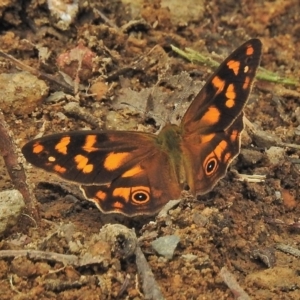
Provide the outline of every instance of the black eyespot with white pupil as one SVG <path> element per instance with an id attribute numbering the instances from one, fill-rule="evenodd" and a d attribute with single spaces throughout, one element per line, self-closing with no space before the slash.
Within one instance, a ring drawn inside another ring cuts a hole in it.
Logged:
<path id="1" fill-rule="evenodd" d="M 217 166 L 217 160 L 214 158 L 212 158 L 207 162 L 205 170 L 207 175 L 210 175 L 216 170 Z"/>
<path id="2" fill-rule="evenodd" d="M 150 200 L 150 196 L 148 192 L 140 190 L 141 191 L 135 191 L 132 195 L 132 201 L 137 204 L 142 204 L 146 203 Z"/>

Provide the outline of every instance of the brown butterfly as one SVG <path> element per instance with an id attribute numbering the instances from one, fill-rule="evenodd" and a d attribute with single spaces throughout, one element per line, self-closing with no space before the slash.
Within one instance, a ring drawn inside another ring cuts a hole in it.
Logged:
<path id="1" fill-rule="evenodd" d="M 240 138 L 243 127 L 243 110 L 249 95 L 256 71 L 260 62 L 262 46 L 260 39 L 251 39 L 239 47 L 224 61 L 210 78 L 192 102 L 179 125 L 169 124 L 162 128 L 158 135 L 148 133 L 131 131 L 78 131 L 55 134 L 32 140 L 21 149 L 27 161 L 40 168 L 58 175 L 62 178 L 80 184 L 85 197 L 94 203 L 103 213 L 116 212 L 129 216 L 153 214 L 160 210 L 169 200 L 180 198 L 182 189 L 187 186 L 192 194 L 196 195 L 205 193 L 211 190 L 220 178 L 224 177 L 227 169 L 232 160 L 238 155 L 240 148 Z"/>

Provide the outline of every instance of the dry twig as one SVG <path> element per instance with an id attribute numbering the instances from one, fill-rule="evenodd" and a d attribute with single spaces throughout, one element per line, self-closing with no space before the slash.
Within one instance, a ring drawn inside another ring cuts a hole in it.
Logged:
<path id="1" fill-rule="evenodd" d="M 282 252 L 290 254 L 296 257 L 300 257 L 300 250 L 288 245 L 282 243 L 278 243 L 274 245 L 277 250 L 283 251 Z"/>
<path id="2" fill-rule="evenodd" d="M 26 257 L 35 260 L 41 260 L 53 262 L 59 262 L 65 265 L 79 266 L 79 258 L 75 255 L 69 255 L 43 251 L 35 250 L 31 250 L 27 249 L 29 250 L 1 250 L 0 253 L 0 258 L 5 258 Z"/>
<path id="3" fill-rule="evenodd" d="M 250 298 L 248 294 L 243 290 L 234 277 L 232 273 L 230 273 L 226 267 L 223 267 L 220 272 L 219 274 L 222 278 L 225 283 L 232 292 L 237 300 L 250 300 Z"/>
<path id="4" fill-rule="evenodd" d="M 141 277 L 143 290 L 145 298 L 145 299 L 154 300 L 164 300 L 164 298 L 159 286 L 158 285 L 155 279 L 151 269 L 140 247 L 138 245 L 135 252 L 136 256 L 136 262 L 138 270 L 139 276 Z"/>
<path id="5" fill-rule="evenodd" d="M 7 169 L 10 177 L 15 187 L 19 190 L 23 197 L 25 202 L 28 213 L 35 219 L 37 223 L 40 221 L 40 216 L 36 204 L 35 198 L 33 194 L 30 190 L 27 184 L 26 179 L 26 175 L 24 171 L 23 166 L 19 163 L 18 159 L 17 150 L 15 144 L 13 143 L 13 139 L 8 126 L 5 120 L 2 112 L 0 110 L 0 153 L 3 157 Z"/>
<path id="6" fill-rule="evenodd" d="M 36 76 L 40 79 L 45 80 L 54 84 L 59 87 L 66 92 L 73 94 L 73 89 L 63 81 L 58 79 L 52 75 L 41 72 L 38 70 L 27 65 L 26 65 L 12 56 L 0 50 L 0 57 L 3 57 L 10 60 L 12 63 L 21 69 L 30 73 Z"/>

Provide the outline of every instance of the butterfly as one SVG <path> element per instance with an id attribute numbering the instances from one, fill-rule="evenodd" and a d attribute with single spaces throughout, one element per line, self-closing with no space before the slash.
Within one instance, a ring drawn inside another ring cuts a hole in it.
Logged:
<path id="1" fill-rule="evenodd" d="M 219 67 L 210 77 L 204 86 L 193 100 L 183 117 L 179 126 L 174 124 L 166 124 L 157 135 L 149 133 L 134 131 L 79 131 L 59 133 L 46 136 L 31 141 L 23 146 L 22 151 L 27 161 L 35 166 L 56 174 L 62 178 L 79 184 L 85 198 L 93 202 L 104 213 L 116 212 L 129 216 L 155 214 L 170 200 L 179 198 L 183 189 L 187 187 L 194 196 L 209 192 L 221 178 L 225 176 L 228 166 L 240 151 L 240 141 L 243 128 L 243 109 L 247 101 L 260 60 L 262 48 L 262 42 L 258 39 L 251 39 L 240 46 L 223 61 Z"/>

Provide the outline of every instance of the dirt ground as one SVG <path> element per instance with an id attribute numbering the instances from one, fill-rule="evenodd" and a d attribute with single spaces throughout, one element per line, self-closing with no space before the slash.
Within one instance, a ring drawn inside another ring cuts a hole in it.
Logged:
<path id="1" fill-rule="evenodd" d="M 212 71 L 208 65 L 189 62 L 171 50 L 171 44 L 183 50 L 187 47 L 219 62 L 246 40 L 257 37 L 263 42 L 262 67 L 278 75 L 275 81 L 256 79 L 245 113 L 250 124 L 243 133 L 241 153 L 231 166 L 227 174 L 210 193 L 195 199 L 188 197 L 161 216 L 129 218 L 117 215 L 103 215 L 91 202 L 84 200 L 77 187 L 45 172 L 25 165 L 29 183 L 37 198 L 42 221 L 36 226 L 25 226 L 27 216 L 21 216 L 17 225 L 8 229 L 0 242 L 0 250 L 16 250 L 40 251 L 79 256 L 85 251 L 101 253 L 103 260 L 81 264 L 24 255 L 0 259 L 0 299 L 144 299 L 148 297 L 142 286 L 147 277 L 137 276 L 139 267 L 133 255 L 124 255 L 127 239 L 123 234 L 117 242 L 124 252 L 113 249 L 109 242 L 96 238 L 104 224 L 122 224 L 134 230 L 139 240 L 139 244 L 165 299 L 249 299 L 223 278 L 219 273 L 224 266 L 231 273 L 251 299 L 300 299 L 300 238 L 299 234 L 300 198 L 300 93 L 300 6 L 297 0 L 253 1 L 188 0 L 150 1 L 143 0 L 95 1 L 70 1 L 56 0 L 6 1 L 0 0 L 0 49 L 23 64 L 18 66 L 13 60 L 1 57 L 1 73 L 20 73 L 28 66 L 40 72 L 39 78 L 46 83 L 39 95 L 35 96 L 38 83 L 28 78 L 31 93 L 27 102 L 21 98 L 13 102 L 0 105 L 18 148 L 38 135 L 71 130 L 98 129 L 138 130 L 156 132 L 180 100 L 180 93 L 186 84 L 191 84 L 189 102 L 195 90 L 199 90 Z M 180 239 L 172 257 L 168 259 L 154 251 L 151 243 L 154 239 L 174 234 Z M 14 187 L 1 160 L 0 189 L 5 190 Z M 238 180 L 238 174 L 265 175 L 265 179 L 255 182 Z M 179 84 L 172 84 L 167 80 L 179 75 Z M 282 79 L 293 78 L 295 84 L 283 84 Z M 69 4 L 69 19 L 61 14 Z M 16 95 L 24 88 L 16 83 Z M 161 99 L 172 99 L 165 106 Z M 50 94 L 61 91 L 49 98 Z"/>

